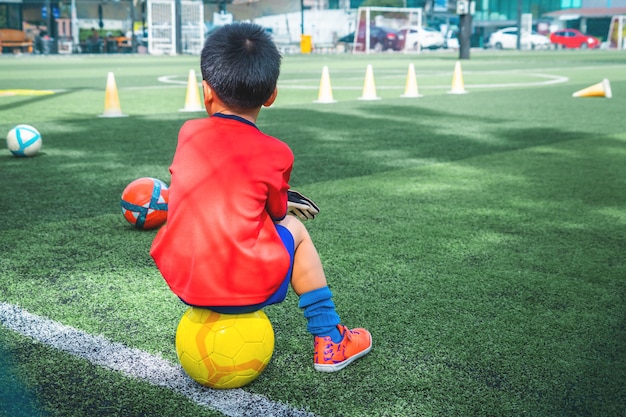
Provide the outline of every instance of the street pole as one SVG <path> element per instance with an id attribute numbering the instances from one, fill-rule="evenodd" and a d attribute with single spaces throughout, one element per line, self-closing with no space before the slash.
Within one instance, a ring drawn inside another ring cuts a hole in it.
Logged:
<path id="1" fill-rule="evenodd" d="M 135 34 L 134 28 L 135 14 L 134 0 L 130 0 L 130 21 L 131 43 L 131 49 L 132 53 L 137 53 L 137 40 Z"/>
<path id="2" fill-rule="evenodd" d="M 176 54 L 182 54 L 182 29 L 181 31 L 182 23 L 182 10 L 181 0 L 175 0 L 175 33 L 176 43 L 175 41 Z"/>
<path id="3" fill-rule="evenodd" d="M 79 31 L 77 15 L 76 0 L 71 0 L 71 20 L 72 42 L 73 43 L 72 50 L 73 53 L 77 52 L 80 44 L 79 39 Z"/>
<path id="4" fill-rule="evenodd" d="M 459 24 L 460 28 L 459 33 L 459 59 L 469 59 L 470 56 L 472 25 L 472 21 L 473 1 L 457 1 L 457 14 L 459 14 Z"/>
<path id="5" fill-rule="evenodd" d="M 301 21 L 301 35 L 304 35 L 304 0 L 300 0 Z"/>
<path id="6" fill-rule="evenodd" d="M 45 7 L 47 12 L 46 19 L 47 32 L 49 37 L 52 38 L 53 36 L 57 37 L 54 34 L 52 26 L 52 15 L 51 2 L 50 0 L 46 0 L 45 3 Z"/>
<path id="7" fill-rule="evenodd" d="M 522 27 L 522 18 L 523 0 L 518 0 L 517 5 L 517 26 L 518 34 L 517 38 L 516 47 L 517 50 L 521 50 Z"/>

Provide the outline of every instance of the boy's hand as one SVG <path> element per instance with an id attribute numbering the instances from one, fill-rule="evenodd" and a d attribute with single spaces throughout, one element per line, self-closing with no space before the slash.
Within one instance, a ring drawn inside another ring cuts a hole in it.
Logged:
<path id="1" fill-rule="evenodd" d="M 300 193 L 294 190 L 288 190 L 288 194 L 287 213 L 295 216 L 303 220 L 314 219 L 319 212 L 319 207 L 311 200 Z"/>

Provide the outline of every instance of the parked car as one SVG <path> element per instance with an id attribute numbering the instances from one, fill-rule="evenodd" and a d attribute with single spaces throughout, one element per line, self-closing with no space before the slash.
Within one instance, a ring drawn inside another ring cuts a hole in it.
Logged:
<path id="1" fill-rule="evenodd" d="M 408 27 L 403 27 L 398 30 L 398 36 L 399 50 L 417 50 L 418 48 L 425 49 L 435 49 L 444 47 L 445 42 L 444 35 L 439 31 L 433 28 L 417 26 L 406 26 Z"/>
<path id="2" fill-rule="evenodd" d="M 550 40 L 555 47 L 570 48 L 579 48 L 583 49 L 590 48 L 598 48 L 601 43 L 599 39 L 595 37 L 587 35 L 575 29 L 564 29 L 553 32 L 550 36 Z"/>
<path id="3" fill-rule="evenodd" d="M 458 37 L 458 31 L 454 30 L 449 30 L 446 35 L 444 41 L 444 48 L 449 49 L 459 49 L 460 45 Z"/>
<path id="4" fill-rule="evenodd" d="M 516 49 L 517 47 L 518 27 L 509 27 L 497 31 L 491 34 L 487 43 L 487 47 L 491 47 L 497 49 Z M 526 31 L 522 31 L 521 43 L 521 47 L 525 49 L 536 49 L 549 48 L 551 44 L 549 37 L 533 32 L 529 33 Z"/>
<path id="5" fill-rule="evenodd" d="M 399 50 L 398 45 L 398 35 L 396 31 L 388 28 L 376 26 L 370 26 L 370 49 L 374 50 L 378 52 L 388 50 Z M 355 33 L 353 32 L 338 39 L 336 43 L 346 45 L 345 50 L 350 50 L 354 47 L 358 51 L 363 51 L 365 47 L 365 28 L 362 28 L 359 32 L 360 35 L 355 46 L 354 41 Z"/>
<path id="6" fill-rule="evenodd" d="M 552 47 L 549 37 L 545 35 L 538 33 L 532 30 L 528 35 L 529 43 L 531 49 L 548 49 Z M 522 38 L 523 42 L 525 36 L 523 33 Z"/>

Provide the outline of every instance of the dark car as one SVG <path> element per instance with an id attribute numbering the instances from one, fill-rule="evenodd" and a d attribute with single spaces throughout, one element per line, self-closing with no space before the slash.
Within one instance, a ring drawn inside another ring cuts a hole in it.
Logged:
<path id="1" fill-rule="evenodd" d="M 370 49 L 378 52 L 388 50 L 399 50 L 398 39 L 398 35 L 396 31 L 388 28 L 375 26 L 370 26 L 370 36 L 369 45 Z M 365 47 L 365 28 L 362 28 L 359 32 L 359 36 L 355 45 L 354 41 L 355 32 L 338 39 L 338 43 L 342 43 L 352 45 L 353 43 L 356 51 L 364 51 Z"/>
<path id="2" fill-rule="evenodd" d="M 551 43 L 557 47 L 568 48 L 579 48 L 583 49 L 590 48 L 598 48 L 600 45 L 600 39 L 584 34 L 578 30 L 574 29 L 564 29 L 553 32 L 550 36 Z"/>

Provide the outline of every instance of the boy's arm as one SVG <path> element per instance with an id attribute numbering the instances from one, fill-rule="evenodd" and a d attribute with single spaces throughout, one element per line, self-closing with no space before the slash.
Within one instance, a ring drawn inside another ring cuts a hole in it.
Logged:
<path id="1" fill-rule="evenodd" d="M 289 187 L 288 183 L 291 171 L 291 167 L 281 174 L 283 175 L 279 182 L 272 184 L 270 182 L 268 199 L 266 203 L 266 209 L 273 221 L 278 221 L 284 219 L 287 214 L 287 202 L 288 198 L 287 193 Z"/>
<path id="2" fill-rule="evenodd" d="M 288 195 L 287 210 L 288 214 L 296 216 L 302 220 L 314 219 L 319 212 L 319 208 L 313 201 L 297 191 L 293 190 L 288 190 Z"/>

